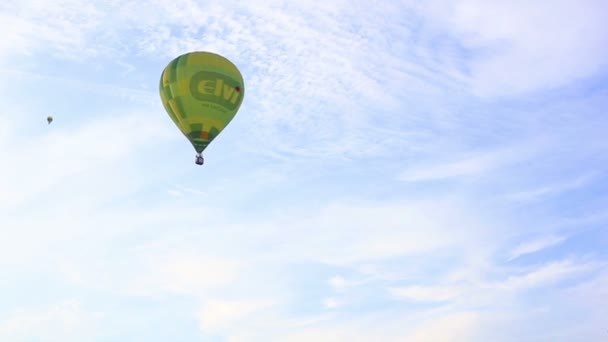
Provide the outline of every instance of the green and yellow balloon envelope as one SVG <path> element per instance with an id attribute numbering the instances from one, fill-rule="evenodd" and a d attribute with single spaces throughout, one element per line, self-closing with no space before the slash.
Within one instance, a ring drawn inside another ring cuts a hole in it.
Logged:
<path id="1" fill-rule="evenodd" d="M 231 121 L 238 111 L 244 98 L 244 81 L 241 73 L 233 63 L 223 56 L 211 52 L 198 51 L 186 53 L 173 59 L 165 68 L 162 73 L 159 86 L 160 96 L 165 109 L 173 121 L 192 144 L 197 153 L 197 164 L 202 164 L 202 153 L 207 147 Z"/>

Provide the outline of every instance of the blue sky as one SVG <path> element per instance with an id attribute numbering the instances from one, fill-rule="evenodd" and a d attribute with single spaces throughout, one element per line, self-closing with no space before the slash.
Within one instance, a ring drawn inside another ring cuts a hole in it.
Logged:
<path id="1" fill-rule="evenodd" d="M 0 50 L 3 102 L 0 123 L 0 340 L 5 341 L 336 341 L 573 341 L 601 341 L 608 337 L 608 181 L 608 34 L 605 29 L 608 10 L 606 1 L 492 2 L 477 0 L 429 1 L 385 1 L 371 6 L 362 1 L 277 1 L 249 2 L 162 0 L 80 2 L 74 0 L 26 1 L 0 4 L 0 19 L 5 28 Z M 160 72 L 173 57 L 192 50 L 210 50 L 230 58 L 243 72 L 248 92 L 238 115 L 205 152 L 205 166 L 194 165 L 194 151 L 163 110 L 157 89 Z M 45 121 L 48 114 L 56 119 L 50 127 Z"/>

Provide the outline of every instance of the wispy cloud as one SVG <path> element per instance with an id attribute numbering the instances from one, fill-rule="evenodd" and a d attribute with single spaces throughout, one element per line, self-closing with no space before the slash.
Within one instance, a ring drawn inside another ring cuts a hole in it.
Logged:
<path id="1" fill-rule="evenodd" d="M 537 252 L 542 250 L 559 244 L 566 240 L 566 237 L 562 236 L 547 236 L 522 243 L 518 245 L 511 251 L 511 256 L 507 259 L 510 261 L 518 258 L 525 255 Z"/>
<path id="2" fill-rule="evenodd" d="M 61 117 L 57 118 L 58 123 L 39 136 L 37 140 L 24 139 L 15 137 L 10 146 L 5 142 L 2 155 L 3 165 L 13 165 L 0 171 L 2 192 L 0 200 L 4 205 L 14 206 L 46 193 L 55 186 L 67 182 L 75 182 L 79 175 L 105 168 L 115 163 L 119 163 L 132 155 L 133 152 L 146 145 L 152 137 L 156 139 L 170 139 L 172 134 L 157 122 L 147 120 L 146 116 L 136 114 L 123 117 L 112 117 L 93 120 L 79 130 L 74 132 L 61 128 Z M 129 134 L 137 130 L 140 134 Z M 42 122 L 44 116 L 40 116 L 39 121 Z M 45 171 L 40 173 L 40 167 Z M 97 179 L 103 179 L 100 174 Z"/>
<path id="3" fill-rule="evenodd" d="M 400 111 L 404 104 L 398 98 L 411 99 L 421 96 L 439 93 L 441 88 L 440 76 L 399 55 L 406 52 L 405 47 L 395 47 L 376 33 L 391 29 L 390 41 L 412 39 L 413 27 L 408 21 L 380 24 L 374 19 L 381 16 L 395 16 L 400 10 L 393 5 L 376 6 L 373 11 L 359 12 L 342 2 L 313 9 L 297 6 L 287 13 L 278 2 L 252 6 L 243 3 L 232 8 L 225 8 L 214 3 L 204 5 L 186 1 L 178 2 L 152 1 L 138 6 L 125 5 L 95 8 L 96 23 L 108 20 L 120 23 L 107 32 L 93 24 L 76 31 L 83 35 L 104 33 L 97 38 L 98 50 L 120 47 L 122 30 L 134 39 L 142 38 L 139 47 L 127 47 L 134 52 L 168 60 L 181 53 L 197 49 L 221 51 L 241 66 L 246 76 L 249 91 L 245 108 L 251 108 L 250 115 L 241 115 L 244 125 L 256 127 L 255 148 L 250 152 L 263 153 L 268 149 L 270 157 L 277 154 L 305 159 L 333 158 L 340 156 L 369 156 L 406 146 L 407 141 L 397 134 L 387 134 L 386 130 L 375 123 L 377 108 L 383 108 L 384 120 L 399 121 L 399 115 L 391 117 L 387 115 L 391 109 Z M 156 9 L 162 16 L 154 15 L 154 10 L 143 20 L 135 22 L 125 20 L 142 8 Z M 38 38 L 49 48 L 62 51 L 54 36 Z M 118 64 L 128 62 L 123 51 L 113 51 Z M 71 43 L 69 51 L 80 51 L 78 43 L 84 38 L 78 38 Z M 242 148 L 254 145 L 245 135 Z M 65 24 L 78 29 L 79 21 L 70 21 Z M 343 20 L 336 21 L 334 16 L 339 13 Z M 115 14 L 111 20 L 106 14 L 111 11 Z M 314 46 L 307 43 L 313 40 L 317 42 Z M 93 58 L 85 54 L 82 58 Z"/>
<path id="4" fill-rule="evenodd" d="M 472 339 L 475 337 L 481 323 L 480 315 L 472 312 L 461 312 L 446 315 L 438 319 L 430 320 L 420 325 L 412 334 L 408 335 L 406 339 L 410 341 L 459 341 Z"/>
<path id="5" fill-rule="evenodd" d="M 578 189 L 589 184 L 592 180 L 597 178 L 590 175 L 584 175 L 582 176 L 571 180 L 569 179 L 559 183 L 551 184 L 539 187 L 510 194 L 508 198 L 516 201 L 527 202 L 538 200 L 548 196 L 557 195 L 564 192 Z"/>
<path id="6" fill-rule="evenodd" d="M 207 193 L 204 191 L 195 189 L 187 187 L 178 186 L 173 189 L 168 190 L 168 194 L 175 196 L 192 195 L 199 196 L 204 195 Z"/>
<path id="7" fill-rule="evenodd" d="M 495 4 L 479 0 L 460 0 L 447 3 L 443 1 L 434 1 L 421 5 L 429 18 L 450 33 L 451 37 L 461 43 L 465 48 L 479 52 L 469 63 L 470 77 L 468 81 L 475 93 L 486 96 L 509 96 L 537 90 L 545 90 L 575 82 L 600 72 L 605 72 L 607 65 L 604 57 L 607 53 L 608 35 L 601 28 L 605 19 L 606 3 L 594 0 L 590 0 L 574 4 L 568 1 L 555 1 L 549 13 L 543 3 L 523 5 L 519 3 L 509 3 Z"/>
<path id="8" fill-rule="evenodd" d="M 103 35 L 103 20 L 106 15 L 96 4 L 82 4 L 76 1 L 68 0 L 56 1 L 52 3 L 34 0 L 15 3 L 4 3 L 0 9 L 0 18 L 11 27 L 8 38 L 2 41 L 5 46 L 0 46 L 1 57 L 12 59 L 21 55 L 41 54 L 77 60 L 81 57 L 89 57 L 112 52 L 103 50 L 111 47 L 109 46 L 90 44 L 91 38 L 98 34 Z"/>
<path id="9" fill-rule="evenodd" d="M 235 325 L 243 324 L 243 319 L 247 318 L 247 316 L 252 315 L 258 310 L 263 310 L 268 306 L 272 306 L 272 303 L 249 301 L 225 301 L 215 300 L 205 303 L 200 313 L 201 328 L 204 332 L 215 333 L 225 331 L 228 329 L 232 330 Z"/>
<path id="10" fill-rule="evenodd" d="M 432 302 L 439 302 L 456 299 L 462 293 L 459 289 L 451 287 L 433 287 L 411 286 L 413 287 L 395 288 L 389 289 L 390 293 L 397 298 L 415 301 Z"/>
<path id="11" fill-rule="evenodd" d="M 605 76 L 607 35 L 602 29 L 605 3 L 557 1 L 548 13 L 542 4 L 493 4 L 477 0 L 381 3 L 373 6 L 357 1 L 236 3 L 156 0 L 93 2 L 86 5 L 70 0 L 51 3 L 36 1 L 0 4 L 0 17 L 10 28 L 0 46 L 0 71 L 7 81 L 0 84 L 5 96 L 0 122 L 0 270 L 0 340 L 27 339 L 33 335 L 64 340 L 118 339 L 185 340 L 216 337 L 234 340 L 397 340 L 550 340 L 580 336 L 592 341 L 605 310 L 594 308 L 604 294 L 606 255 L 603 249 L 605 209 L 606 89 L 597 79 Z M 194 166 L 192 149 L 164 112 L 156 90 L 161 69 L 176 55 L 198 49 L 218 51 L 233 60 L 245 74 L 247 96 L 238 116 L 209 150 L 205 167 Z M 563 322 L 589 316 L 577 329 Z M 547 332 L 530 323 L 540 321 L 556 329 Z M 47 112 L 57 113 L 54 125 L 45 125 Z"/>
<path id="12" fill-rule="evenodd" d="M 67 78 L 56 75 L 47 74 L 39 72 L 25 71 L 13 69 L 0 69 L 0 73 L 12 78 L 23 78 L 28 80 L 28 82 L 47 82 L 51 84 L 55 87 L 62 87 L 67 91 L 72 89 L 76 89 L 80 92 L 88 92 L 110 98 L 115 98 L 129 102 L 138 104 L 157 105 L 159 97 L 157 93 L 143 89 L 139 89 L 122 86 L 116 84 L 72 78 Z"/>
<path id="13" fill-rule="evenodd" d="M 520 301 L 527 297 L 534 290 L 541 289 L 552 291 L 565 281 L 572 281 L 592 274 L 606 265 L 600 262 L 586 262 L 580 263 L 576 260 L 564 260 L 549 263 L 532 268 L 515 270 L 511 269 L 504 269 L 498 272 L 493 272 L 493 280 L 480 278 L 478 276 L 486 277 L 485 271 L 473 278 L 460 280 L 446 278 L 432 285 L 414 285 L 390 287 L 386 289 L 389 294 L 399 300 L 411 303 L 438 304 L 441 308 L 451 311 L 468 310 L 472 307 L 478 307 L 493 311 L 495 313 L 502 311 L 503 306 L 512 307 L 523 305 Z"/>
<path id="14" fill-rule="evenodd" d="M 427 165 L 414 164 L 412 168 L 401 173 L 399 177 L 400 181 L 414 182 L 455 179 L 465 177 L 481 177 L 489 173 L 498 171 L 502 168 L 518 163 L 520 163 L 533 156 L 535 152 L 533 148 L 520 146 L 519 148 L 507 148 L 498 150 L 483 152 L 469 153 L 460 159 L 452 157 L 453 161 L 437 162 Z"/>
<path id="15" fill-rule="evenodd" d="M 506 281 L 498 286 L 499 288 L 511 291 L 516 290 L 524 290 L 545 285 L 554 283 L 575 275 L 583 274 L 597 269 L 602 264 L 592 263 L 584 263 L 582 264 L 572 260 L 566 260 L 566 261 L 550 263 L 523 275 L 510 276 Z"/>
<path id="16" fill-rule="evenodd" d="M 128 290 L 134 293 L 149 294 L 154 295 L 164 291 L 196 297 L 204 297 L 210 290 L 229 285 L 238 280 L 239 270 L 242 266 L 240 262 L 211 256 L 206 256 L 199 253 L 174 253 L 167 255 L 162 255 L 150 262 L 144 262 L 145 271 L 134 277 Z"/>
<path id="17" fill-rule="evenodd" d="M 21 311 L 17 312 L 0 322 L 0 337 L 5 340 L 19 341 L 33 338 L 40 339 L 45 339 L 49 336 L 53 336 L 53 338 L 65 340 L 75 340 L 79 338 L 86 338 L 97 331 L 97 323 L 104 315 L 100 312 L 94 312 L 86 310 L 78 301 L 72 300 L 66 300 L 51 306 L 29 311 Z"/>

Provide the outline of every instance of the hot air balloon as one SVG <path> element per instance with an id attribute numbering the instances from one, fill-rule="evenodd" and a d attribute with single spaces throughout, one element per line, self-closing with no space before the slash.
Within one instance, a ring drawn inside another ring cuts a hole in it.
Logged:
<path id="1" fill-rule="evenodd" d="M 48 124 L 50 125 L 53 120 L 53 117 L 52 116 L 48 116 L 47 119 Z"/>
<path id="2" fill-rule="evenodd" d="M 159 91 L 163 105 L 169 116 L 179 129 L 191 143 L 197 153 L 196 158 L 196 164 L 200 165 L 204 164 L 202 153 L 208 146 L 226 127 L 234 117 L 238 111 L 244 98 L 244 81 L 241 73 L 237 67 L 225 57 L 215 53 L 203 51 L 195 51 L 178 56 L 169 63 L 162 72 L 159 84 Z"/>

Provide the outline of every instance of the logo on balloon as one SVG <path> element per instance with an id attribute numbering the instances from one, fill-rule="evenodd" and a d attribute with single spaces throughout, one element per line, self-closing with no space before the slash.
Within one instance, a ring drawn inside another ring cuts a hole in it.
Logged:
<path id="1" fill-rule="evenodd" d="M 200 71 L 192 76 L 190 80 L 190 92 L 193 97 L 200 101 L 213 103 L 221 106 L 229 110 L 233 110 L 238 107 L 242 99 L 240 86 L 238 82 L 226 75 L 214 72 L 206 71 Z"/>

